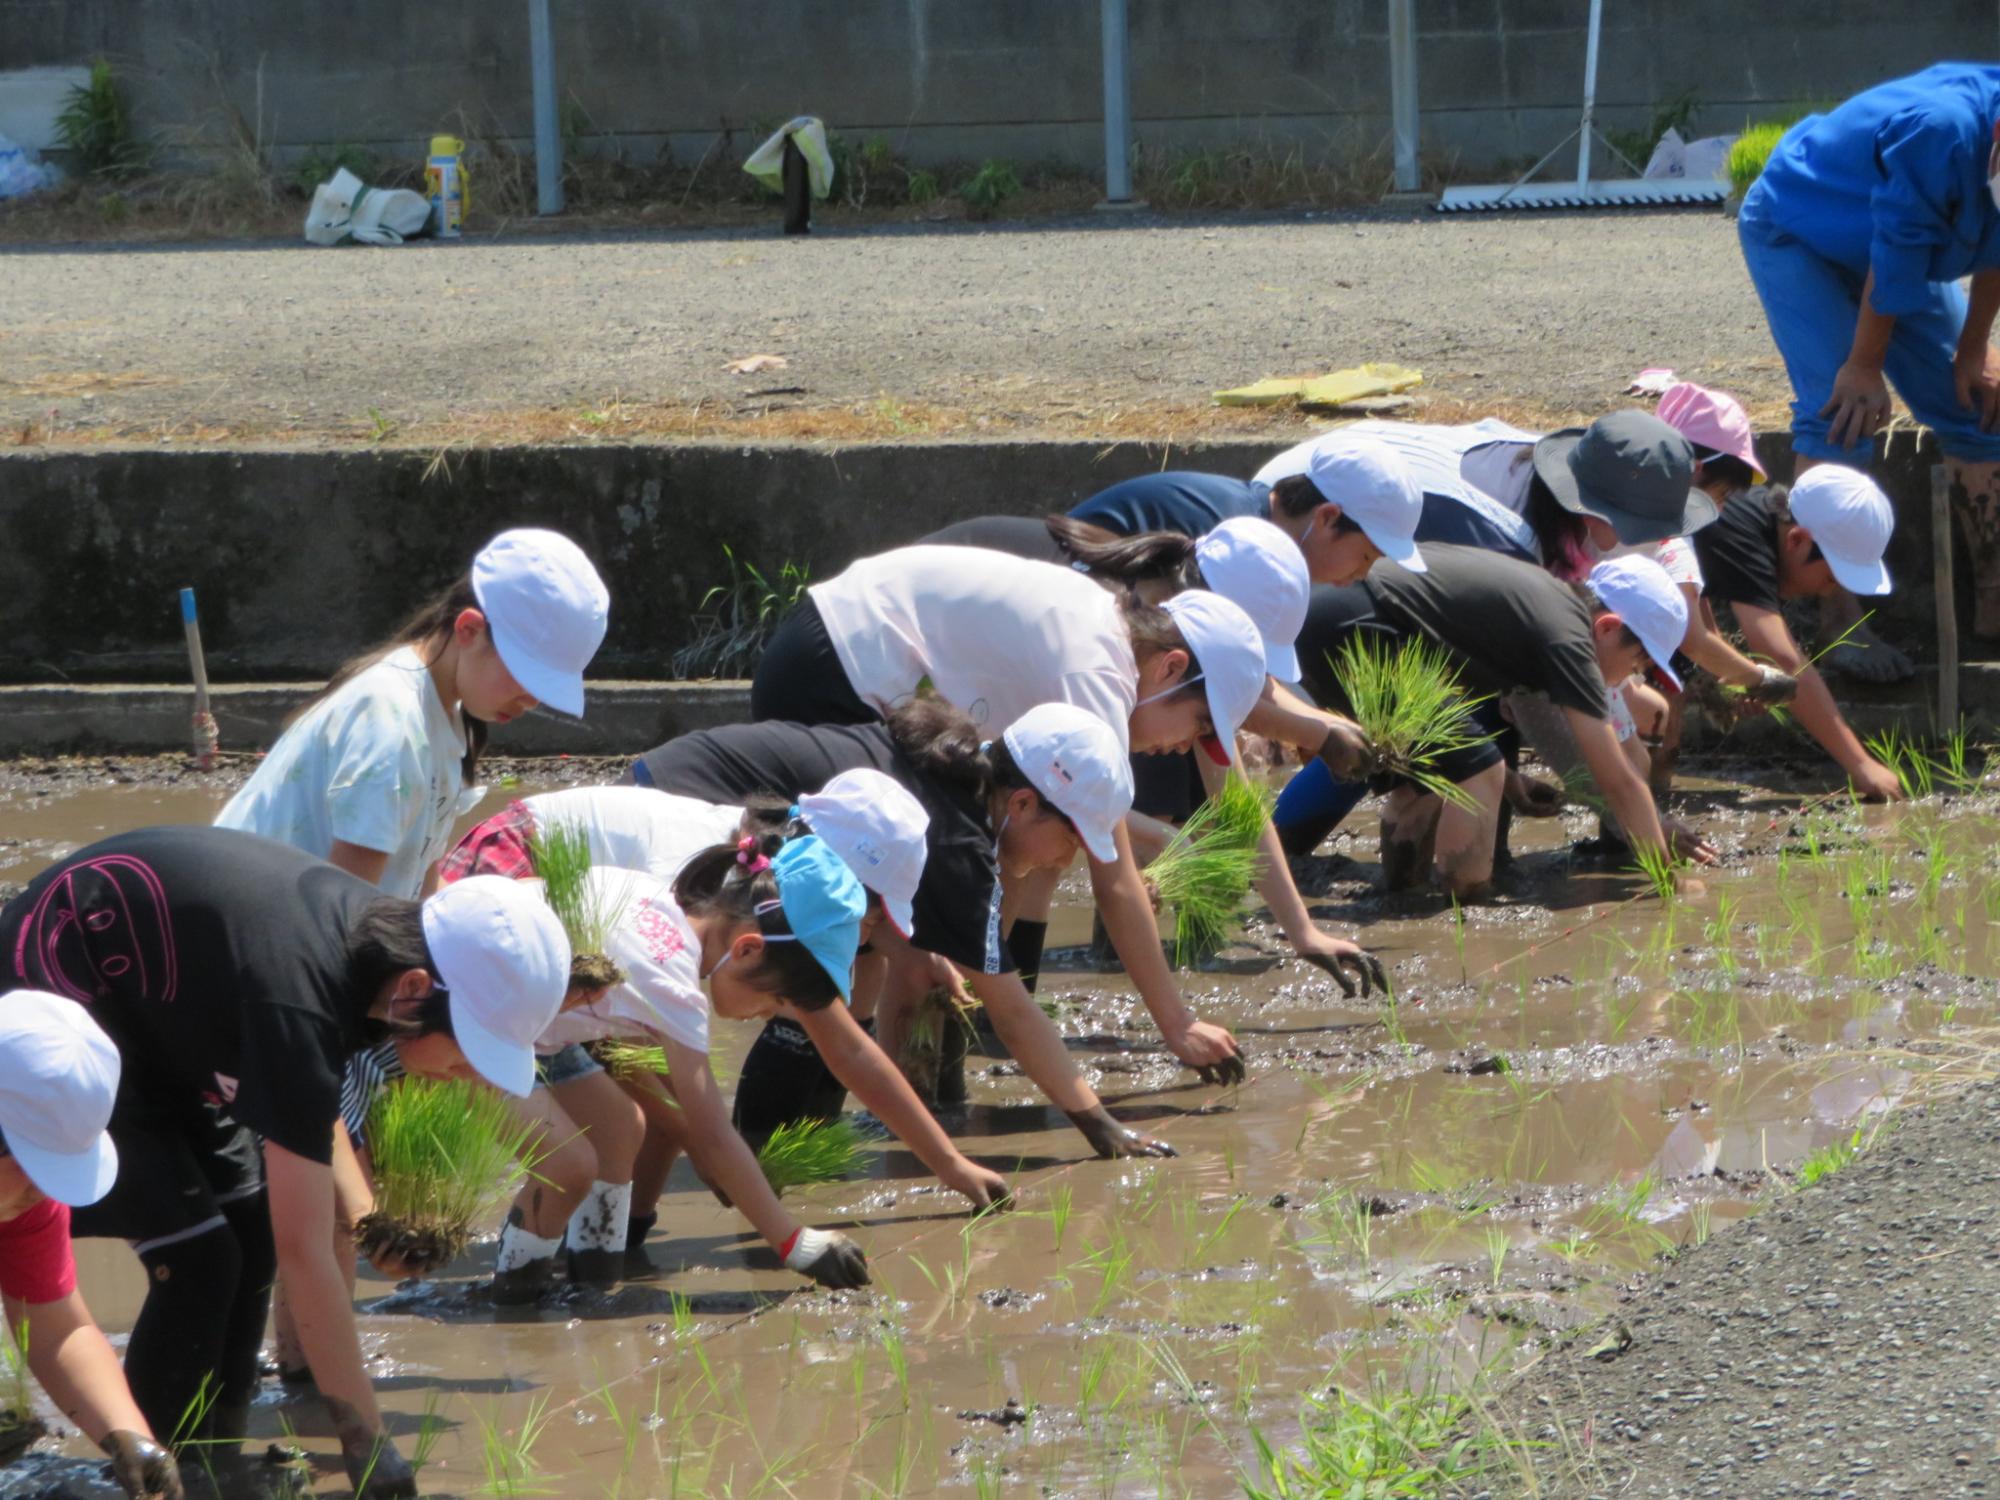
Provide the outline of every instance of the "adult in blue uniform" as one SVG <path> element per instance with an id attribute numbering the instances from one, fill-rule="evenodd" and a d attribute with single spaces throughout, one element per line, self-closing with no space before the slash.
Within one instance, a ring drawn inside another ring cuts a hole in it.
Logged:
<path id="1" fill-rule="evenodd" d="M 1867 444 L 1889 415 L 1889 382 L 1920 421 L 1936 432 L 1952 473 L 1955 508 L 1971 549 L 1978 590 L 1974 629 L 1982 638 L 2000 636 L 2000 362 L 1988 342 L 2000 301 L 2000 67 L 1947 62 L 1860 93 L 1827 115 L 1807 117 L 1786 134 L 1741 206 L 1738 237 L 1794 389 L 1793 446 L 1802 461 L 1865 464 Z M 1970 276 L 1970 295 L 1957 283 Z"/>

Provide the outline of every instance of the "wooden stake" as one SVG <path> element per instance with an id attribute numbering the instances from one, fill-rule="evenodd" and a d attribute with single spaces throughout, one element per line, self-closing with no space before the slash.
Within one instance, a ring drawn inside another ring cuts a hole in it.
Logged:
<path id="1" fill-rule="evenodd" d="M 1956 730 L 1960 718 L 1959 659 L 1953 567 L 1953 531 L 1950 510 L 1950 480 L 1947 466 L 1941 463 L 1931 468 L 1931 518 L 1934 560 L 1934 583 L 1938 638 L 1937 693 L 1938 733 L 1947 735 Z"/>
<path id="2" fill-rule="evenodd" d="M 195 689 L 195 707 L 192 720 L 193 752 L 198 769 L 211 769 L 219 746 L 219 730 L 210 708 L 209 688 L 200 633 L 195 594 L 193 588 L 182 588 L 180 592 L 180 603 Z"/>

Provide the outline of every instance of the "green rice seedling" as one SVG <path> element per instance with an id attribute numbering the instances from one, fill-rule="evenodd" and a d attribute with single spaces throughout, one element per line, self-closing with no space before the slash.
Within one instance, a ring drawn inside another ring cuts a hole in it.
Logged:
<path id="1" fill-rule="evenodd" d="M 1689 1220 L 1689 1232 L 1691 1243 L 1696 1246 L 1706 1244 L 1712 1235 L 1712 1205 L 1706 1201 L 1693 1204 L 1690 1209 Z"/>
<path id="2" fill-rule="evenodd" d="M 0 1464 L 4 1464 L 42 1436 L 43 1426 L 33 1415 L 32 1390 L 28 1361 L 29 1328 L 24 1317 L 16 1326 L 8 1324 L 4 1316 L 0 1314 Z"/>
<path id="3" fill-rule="evenodd" d="M 571 983 L 599 989 L 621 982 L 625 976 L 605 956 L 610 934 L 622 913 L 622 904 L 607 897 L 601 885 L 589 879 L 592 863 L 589 834 L 581 824 L 559 821 L 537 827 L 528 840 L 529 859 L 544 886 L 545 897 L 569 937 L 573 954 Z"/>
<path id="4" fill-rule="evenodd" d="M 1677 890 L 1680 875 L 1688 868 L 1687 863 L 1679 858 L 1667 847 L 1656 845 L 1634 845 L 1633 852 L 1635 867 L 1645 878 L 1656 896 L 1671 906 Z"/>
<path id="5" fill-rule="evenodd" d="M 472 1228 L 512 1196 L 532 1168 L 535 1154 L 529 1146 L 542 1127 L 516 1121 L 509 1101 L 492 1089 L 467 1079 L 402 1078 L 379 1094 L 370 1111 L 368 1133 L 376 1181 L 376 1207 L 356 1225 L 357 1245 L 365 1255 L 393 1255 L 416 1267 L 437 1268 L 461 1254 Z"/>
<path id="6" fill-rule="evenodd" d="M 1727 160 L 1727 170 L 1735 194 L 1739 197 L 1756 181 L 1792 122 L 1759 122 L 1747 126 L 1731 145 Z"/>
<path id="7" fill-rule="evenodd" d="M 781 1195 L 788 1189 L 836 1181 L 852 1175 L 862 1158 L 861 1142 L 853 1126 L 842 1118 L 828 1122 L 804 1120 L 781 1125 L 772 1133 L 758 1153 L 758 1163 L 775 1192 Z"/>
<path id="8" fill-rule="evenodd" d="M 1254 1426 L 1251 1433 L 1257 1452 L 1257 1473 L 1242 1477 L 1247 1500 L 1292 1500 L 1304 1496 L 1379 1497 L 1390 1500 L 1490 1490 L 1481 1478 L 1502 1468 L 1512 1441 L 1484 1425 L 1467 1431 L 1471 1402 L 1435 1383 L 1415 1390 L 1393 1389 L 1380 1382 L 1366 1399 L 1337 1387 L 1326 1396 L 1310 1398 L 1297 1442 L 1279 1450 Z"/>
<path id="9" fill-rule="evenodd" d="M 1497 1225 L 1489 1225 L 1484 1234 L 1484 1246 L 1489 1272 L 1490 1284 L 1497 1289 L 1501 1283 L 1505 1263 L 1512 1249 L 1511 1237 Z"/>
<path id="10" fill-rule="evenodd" d="M 1457 668 L 1446 649 L 1418 636 L 1391 644 L 1365 631 L 1350 636 L 1331 664 L 1355 719 L 1374 746 L 1378 767 L 1460 806 L 1471 806 L 1470 796 L 1436 769 L 1439 757 L 1485 743 L 1492 735 L 1478 733 L 1469 713 L 1487 698 L 1470 698 L 1461 685 Z"/>
<path id="11" fill-rule="evenodd" d="M 642 1084 L 670 1075 L 671 1071 L 665 1047 L 656 1043 L 643 1043 L 631 1038 L 611 1038 L 589 1044 L 591 1053 L 616 1079 Z M 733 1070 L 712 1052 L 709 1056 L 709 1070 L 717 1085 L 728 1086 L 734 1079 Z M 657 1094 L 671 1107 L 678 1107 L 672 1092 L 658 1088 Z"/>
<path id="12" fill-rule="evenodd" d="M 1899 725 L 1891 724 L 1864 741 L 1871 755 L 1896 775 L 1906 796 L 1915 801 L 1928 796 L 1934 791 L 1934 769 L 1931 762 L 1914 741 L 1906 736 Z"/>
<path id="13" fill-rule="evenodd" d="M 427 1390 L 416 1437 L 410 1457 L 412 1471 L 419 1473 L 428 1465 L 439 1441 L 448 1426 L 441 1415 L 445 1393 L 438 1387 L 434 1386 Z"/>
<path id="14" fill-rule="evenodd" d="M 1256 845 L 1269 821 L 1272 794 L 1234 773 L 1195 811 L 1145 872 L 1163 903 L 1174 908 L 1176 961 L 1185 968 L 1222 945 L 1230 917 L 1237 911 L 1263 867 Z"/>
<path id="15" fill-rule="evenodd" d="M 1601 1247 L 1591 1239 L 1590 1233 L 1577 1226 L 1560 1238 L 1550 1242 L 1550 1248 L 1568 1264 L 1573 1266 L 1582 1260 L 1595 1256 Z"/>
<path id="16" fill-rule="evenodd" d="M 540 1482 L 543 1473 L 532 1455 L 554 1415 L 551 1406 L 551 1393 L 546 1391 L 531 1401 L 518 1424 L 504 1423 L 496 1406 L 491 1418 L 474 1413 L 481 1429 L 481 1460 L 485 1475 L 484 1491 L 503 1500 L 558 1492 Z"/>
<path id="17" fill-rule="evenodd" d="M 1836 1173 L 1852 1162 L 1862 1149 L 1864 1142 L 1864 1131 L 1858 1126 L 1848 1139 L 1811 1152 L 1802 1160 L 1796 1174 L 1797 1186 L 1801 1189 L 1812 1185 Z"/>
<path id="18" fill-rule="evenodd" d="M 1054 1247 L 1057 1254 L 1061 1253 L 1067 1228 L 1073 1209 L 1073 1188 L 1067 1182 L 1052 1189 L 1050 1195 L 1050 1217 L 1054 1240 Z"/>

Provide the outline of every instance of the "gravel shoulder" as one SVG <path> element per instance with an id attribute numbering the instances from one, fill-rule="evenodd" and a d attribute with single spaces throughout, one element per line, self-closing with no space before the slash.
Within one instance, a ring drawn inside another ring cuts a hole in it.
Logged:
<path id="1" fill-rule="evenodd" d="M 1611 1323 L 1556 1352 L 1509 1404 L 1526 1435 L 1552 1441 L 1541 1457 L 1554 1494 L 1692 1500 L 1696 1497 L 1898 1497 L 2000 1494 L 1996 1342 L 2000 1317 L 2000 1089 L 1988 1081 L 1904 1119 L 1843 1170 L 1727 1229 L 1644 1278 L 1623 1296 Z M 1586 1353 L 1621 1326 L 1631 1337 L 1625 1352 L 1603 1361 Z"/>
<path id="2" fill-rule="evenodd" d="M 901 437 L 1016 431 L 1176 437 L 1235 428 L 1261 431 L 1270 418 L 1212 408 L 1211 392 L 1261 378 L 1384 360 L 1419 366 L 1439 416 L 1493 410 L 1540 422 L 1603 410 L 1641 367 L 1663 365 L 1739 393 L 1763 421 L 1781 420 L 1785 383 L 1726 217 L 1711 210 L 1595 214 L 1104 218 L 1012 225 L 863 226 L 787 241 L 772 230 L 677 230 L 615 236 L 496 235 L 386 249 L 318 249 L 299 243 L 76 247 L 0 250 L 7 313 L 0 331 L 0 426 L 17 444 L 505 441 L 605 435 Z M 734 375 L 725 365 L 757 352 L 784 355 L 785 367 Z"/>

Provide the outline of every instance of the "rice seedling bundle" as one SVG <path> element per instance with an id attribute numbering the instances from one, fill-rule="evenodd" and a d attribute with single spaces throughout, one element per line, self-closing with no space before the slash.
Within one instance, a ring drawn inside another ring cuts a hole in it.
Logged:
<path id="1" fill-rule="evenodd" d="M 621 982 L 625 976 L 606 955 L 610 933 L 622 913 L 622 903 L 608 899 L 602 883 L 591 880 L 592 860 L 588 831 L 579 824 L 558 821 L 536 828 L 529 840 L 529 856 L 537 876 L 543 881 L 545 897 L 570 939 L 573 952 L 571 984 L 600 989 Z"/>
<path id="2" fill-rule="evenodd" d="M 512 1196 L 534 1165 L 526 1144 L 540 1127 L 517 1121 L 504 1095 L 471 1080 L 410 1077 L 381 1090 L 369 1112 L 368 1139 L 376 1181 L 376 1207 L 356 1225 L 358 1245 L 369 1256 L 386 1253 L 428 1268 L 443 1265 L 462 1251 L 473 1228 Z"/>
<path id="3" fill-rule="evenodd" d="M 1468 795 L 1436 769 L 1438 759 L 1485 742 L 1492 736 L 1478 731 L 1469 712 L 1486 698 L 1469 698 L 1460 684 L 1457 668 L 1444 648 L 1420 636 L 1388 642 L 1366 631 L 1350 635 L 1332 664 L 1355 719 L 1374 745 L 1378 767 L 1448 801 L 1468 806 Z"/>
<path id="4" fill-rule="evenodd" d="M 1257 842 L 1269 820 L 1273 795 L 1232 772 L 1219 789 L 1197 808 L 1158 857 L 1145 869 L 1162 902 L 1172 906 L 1175 917 L 1176 962 L 1185 968 L 1221 945 L 1231 919 L 1262 869 Z"/>
<path id="5" fill-rule="evenodd" d="M 758 1152 L 758 1162 L 774 1192 L 781 1195 L 788 1189 L 839 1180 L 852 1174 L 861 1161 L 861 1142 L 853 1126 L 843 1118 L 830 1121 L 805 1120 L 779 1125 Z"/>
<path id="6" fill-rule="evenodd" d="M 657 1043 L 647 1043 L 624 1037 L 614 1037 L 588 1044 L 588 1050 L 616 1079 L 644 1084 L 658 1077 L 672 1076 L 665 1048 Z M 710 1054 L 710 1072 L 719 1085 L 728 1085 L 733 1075 L 728 1066 Z M 675 1103 L 672 1096 L 661 1091 L 669 1104 Z"/>

